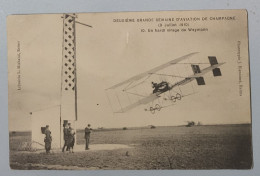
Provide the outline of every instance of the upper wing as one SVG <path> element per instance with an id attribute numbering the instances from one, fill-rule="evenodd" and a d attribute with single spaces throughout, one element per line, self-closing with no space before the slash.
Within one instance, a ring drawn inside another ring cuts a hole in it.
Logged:
<path id="1" fill-rule="evenodd" d="M 161 98 L 155 94 L 152 94 L 148 96 L 144 98 L 143 98 L 136 102 L 132 104 L 127 106 L 120 109 L 120 111 L 115 112 L 117 113 L 122 113 L 130 110 L 140 105 L 141 104 L 146 104 L 155 100 L 159 98 Z"/>
<path id="2" fill-rule="evenodd" d="M 162 65 L 156 67 L 150 70 L 143 73 L 139 74 L 124 81 L 113 86 L 107 89 L 113 89 L 120 86 L 130 82 L 136 81 L 142 78 L 151 74 L 152 73 L 154 73 L 171 65 L 175 64 L 186 59 L 187 59 L 193 55 L 198 53 L 199 52 L 194 52 L 176 59 L 170 61 Z"/>

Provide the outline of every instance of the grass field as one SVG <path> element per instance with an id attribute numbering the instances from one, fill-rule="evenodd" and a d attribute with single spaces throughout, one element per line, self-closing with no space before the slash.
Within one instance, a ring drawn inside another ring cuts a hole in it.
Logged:
<path id="1" fill-rule="evenodd" d="M 18 144 L 22 141 L 30 140 L 30 133 L 10 133 L 10 165 L 12 169 L 127 169 L 131 170 L 170 169 L 250 169 L 252 165 L 251 125 L 227 125 L 205 126 L 181 127 L 156 127 L 155 129 L 145 128 L 141 128 L 122 130 L 106 130 L 94 131 L 91 136 L 91 144 L 125 144 L 133 147 L 126 149 L 109 150 L 69 153 L 54 153 L 47 155 L 43 153 L 29 152 L 22 152 L 16 150 Z M 77 133 L 78 144 L 85 144 L 83 131 L 82 130 Z"/>

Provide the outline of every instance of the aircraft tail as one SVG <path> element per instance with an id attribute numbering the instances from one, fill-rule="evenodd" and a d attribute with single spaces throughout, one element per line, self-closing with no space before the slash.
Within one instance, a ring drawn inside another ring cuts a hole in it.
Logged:
<path id="1" fill-rule="evenodd" d="M 211 66 L 219 64 L 218 63 L 217 58 L 214 56 L 208 56 L 209 61 L 211 65 Z M 217 76 L 222 76 L 220 69 L 221 68 L 216 68 L 212 70 L 214 77 Z"/>
<path id="2" fill-rule="evenodd" d="M 201 73 L 201 71 L 199 65 L 192 65 L 194 64 L 191 65 L 194 75 Z M 198 77 L 194 78 L 196 79 L 198 85 L 205 85 L 205 81 L 203 77 Z"/>

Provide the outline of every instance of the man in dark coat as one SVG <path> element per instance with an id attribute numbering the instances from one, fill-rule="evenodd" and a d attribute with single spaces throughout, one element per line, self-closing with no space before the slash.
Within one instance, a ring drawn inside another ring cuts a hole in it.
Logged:
<path id="1" fill-rule="evenodd" d="M 51 148 L 51 144 L 52 140 L 51 131 L 49 129 L 49 125 L 46 125 L 45 133 L 45 137 L 44 141 L 45 143 L 45 147 L 46 153 L 50 153 Z"/>
<path id="2" fill-rule="evenodd" d="M 69 128 L 68 124 L 66 124 L 63 130 L 64 136 L 64 145 L 62 151 L 63 153 L 65 149 L 66 146 L 67 148 L 66 150 L 68 151 L 68 144 L 69 132 Z"/>
<path id="3" fill-rule="evenodd" d="M 73 153 L 73 149 L 75 141 L 75 132 L 73 128 L 72 128 L 70 123 L 68 123 L 69 127 L 68 138 L 68 144 L 67 149 L 71 152 Z"/>
<path id="4" fill-rule="evenodd" d="M 89 148 L 90 134 L 92 129 L 90 128 L 91 126 L 89 123 L 88 125 L 85 129 L 85 137 L 86 143 L 85 150 L 89 150 Z"/>

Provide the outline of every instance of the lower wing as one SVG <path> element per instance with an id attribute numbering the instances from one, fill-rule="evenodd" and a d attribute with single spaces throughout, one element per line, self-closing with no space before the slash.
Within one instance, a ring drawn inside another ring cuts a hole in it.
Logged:
<path id="1" fill-rule="evenodd" d="M 120 111 L 114 112 L 117 113 L 122 113 L 130 110 L 142 104 L 146 104 L 151 102 L 159 98 L 161 98 L 155 94 L 152 94 L 148 96 L 143 98 L 136 102 L 132 104 L 125 107 L 122 107 Z"/>

